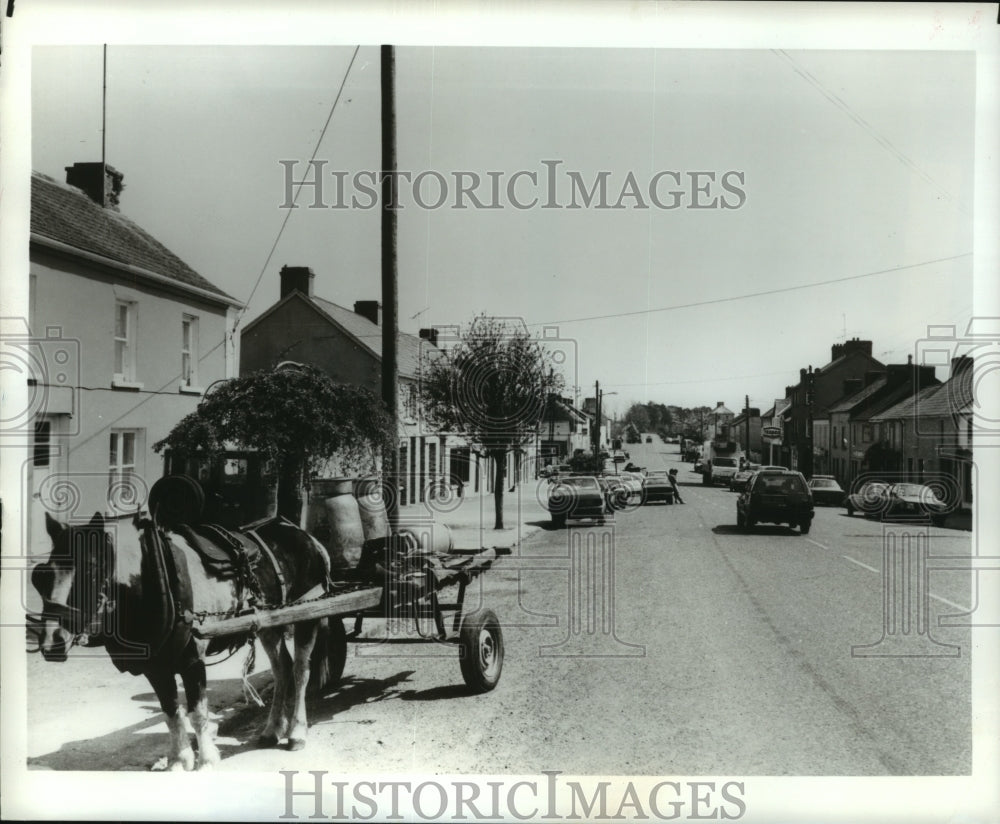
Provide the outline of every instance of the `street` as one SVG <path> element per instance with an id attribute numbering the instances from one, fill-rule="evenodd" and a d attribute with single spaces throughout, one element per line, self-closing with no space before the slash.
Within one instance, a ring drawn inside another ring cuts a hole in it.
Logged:
<path id="1" fill-rule="evenodd" d="M 722 487 L 704 488 L 672 444 L 627 445 L 634 462 L 650 469 L 677 467 L 685 505 L 650 505 L 620 513 L 604 528 L 585 522 L 553 531 L 531 488 L 523 488 L 525 523 L 536 531 L 482 580 L 482 601 L 501 617 L 507 655 L 500 684 L 492 693 L 470 697 L 463 686 L 455 647 L 435 644 L 412 646 L 351 645 L 343 685 L 309 702 L 310 739 L 304 752 L 255 749 L 253 738 L 265 712 L 245 704 L 239 680 L 245 652 L 209 670 L 211 700 L 220 725 L 221 770 L 324 769 L 342 771 L 496 774 L 560 770 L 570 774 L 939 775 L 968 773 L 972 766 L 969 630 L 936 626 L 939 615 L 961 613 L 972 603 L 967 574 L 930 572 L 930 627 L 935 641 L 959 647 L 958 657 L 851 657 L 852 646 L 874 644 L 882 635 L 882 523 L 846 516 L 843 509 L 818 507 L 810 535 L 766 524 L 745 535 L 735 529 L 735 494 Z M 167 749 L 166 727 L 147 682 L 117 673 L 100 649 L 89 649 L 60 666 L 28 656 L 29 768 L 83 770 L 148 769 Z M 970 533 L 931 527 L 931 551 L 969 553 Z M 270 676 L 260 655 L 251 681 L 267 698 Z"/>

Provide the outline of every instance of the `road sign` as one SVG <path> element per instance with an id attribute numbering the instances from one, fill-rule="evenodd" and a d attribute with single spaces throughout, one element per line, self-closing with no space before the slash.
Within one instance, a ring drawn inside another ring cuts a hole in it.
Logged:
<path id="1" fill-rule="evenodd" d="M 763 427 L 761 431 L 764 437 L 773 438 L 781 438 L 782 431 L 780 427 L 769 426 L 767 427 Z"/>

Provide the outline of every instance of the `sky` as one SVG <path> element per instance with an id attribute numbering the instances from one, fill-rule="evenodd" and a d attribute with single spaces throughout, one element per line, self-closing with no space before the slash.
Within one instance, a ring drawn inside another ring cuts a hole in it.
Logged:
<path id="1" fill-rule="evenodd" d="M 964 326 L 972 314 L 972 233 L 976 68 L 972 52 L 511 48 L 448 47 L 399 47 L 396 56 L 398 169 L 424 175 L 420 202 L 405 185 L 399 221 L 399 314 L 401 331 L 466 324 L 479 312 L 519 320 L 566 354 L 567 395 L 589 396 L 600 380 L 607 412 L 621 414 L 633 402 L 741 407 L 745 398 L 764 410 L 798 379 L 799 368 L 826 364 L 832 344 L 854 337 L 873 341 L 873 354 L 884 362 L 904 362 L 932 323 Z M 348 200 L 354 175 L 381 167 L 378 47 L 246 46 L 112 46 L 107 51 L 106 158 L 126 176 L 120 209 L 220 288 L 247 304 L 243 325 L 278 300 L 278 272 L 283 264 L 311 266 L 317 295 L 346 306 L 380 296 L 380 215 L 376 208 L 337 208 L 334 171 L 346 174 Z M 37 45 L 32 52 L 32 168 L 63 181 L 65 165 L 101 159 L 102 47 Z M 604 173 L 609 207 L 633 178 L 640 194 L 621 198 L 622 208 L 541 208 L 547 201 L 569 205 L 573 173 L 589 188 Z M 289 216 L 284 161 L 296 161 L 294 179 L 304 177 L 310 157 L 326 163 L 322 198 L 305 187 Z M 498 208 L 457 208 L 456 172 L 480 175 L 479 200 L 490 205 L 489 172 L 500 182 Z M 448 197 L 442 207 L 429 209 L 444 179 Z M 548 169 L 555 169 L 556 189 L 546 187 Z"/>

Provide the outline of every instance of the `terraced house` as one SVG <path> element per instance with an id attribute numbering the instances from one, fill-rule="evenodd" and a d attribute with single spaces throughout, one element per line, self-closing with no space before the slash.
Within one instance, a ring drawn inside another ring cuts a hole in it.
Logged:
<path id="1" fill-rule="evenodd" d="M 241 374 L 272 368 L 282 361 L 306 362 L 325 371 L 334 381 L 366 388 L 377 397 L 381 396 L 382 332 L 381 304 L 376 300 L 357 300 L 351 309 L 317 296 L 314 291 L 315 273 L 307 266 L 285 266 L 281 269 L 278 301 L 241 329 Z M 460 484 L 464 492 L 476 492 L 485 484 L 485 460 L 472 453 L 466 441 L 458 435 L 431 431 L 422 420 L 419 398 L 419 377 L 422 358 L 436 355 L 438 339 L 436 329 L 424 329 L 417 335 L 399 332 L 397 338 L 399 433 L 399 455 L 401 503 L 407 504 L 425 500 L 441 484 Z"/>
<path id="2" fill-rule="evenodd" d="M 66 183 L 36 172 L 32 175 L 29 316 L 25 337 L 33 348 L 31 384 L 37 407 L 33 422 L 34 441 L 30 459 L 22 470 L 23 507 L 28 510 L 26 546 L 37 552 L 45 544 L 44 517 L 46 510 L 63 520 L 90 516 L 97 510 L 109 516 L 129 515 L 145 502 L 146 489 L 162 474 L 162 458 L 151 449 L 184 415 L 194 410 L 205 388 L 218 380 L 235 376 L 238 364 L 236 342 L 228 335 L 241 304 L 196 271 L 120 211 L 123 175 L 106 163 L 79 163 L 67 168 Z"/>

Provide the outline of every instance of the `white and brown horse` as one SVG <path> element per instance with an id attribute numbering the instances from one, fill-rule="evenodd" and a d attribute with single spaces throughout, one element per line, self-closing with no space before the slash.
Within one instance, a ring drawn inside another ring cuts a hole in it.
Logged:
<path id="1" fill-rule="evenodd" d="M 163 585 L 150 572 L 151 541 L 164 534 L 150 521 L 140 519 L 106 522 L 99 513 L 87 524 L 65 525 L 46 515 L 47 529 L 52 541 L 51 556 L 32 571 L 32 582 L 44 601 L 40 649 L 47 661 L 66 661 L 69 648 L 86 635 L 98 635 L 118 670 L 147 677 L 165 713 L 170 734 L 169 769 L 208 768 L 220 759 L 207 706 L 205 656 L 220 647 L 229 648 L 240 639 L 199 640 L 191 634 L 191 624 L 179 614 L 167 627 L 162 620 Z M 284 738 L 290 750 L 305 746 L 307 730 L 305 694 L 310 672 L 310 658 L 317 641 L 320 620 L 258 631 L 260 640 L 270 660 L 274 681 L 272 706 L 258 741 L 265 746 L 275 746 Z M 330 562 L 326 551 L 312 536 L 287 521 L 275 520 L 255 529 L 281 571 L 280 577 L 270 564 L 259 564 L 255 582 L 268 605 L 297 599 L 329 581 Z M 190 544 L 178 534 L 166 533 L 172 547 L 170 564 L 186 567 L 188 615 L 232 612 L 246 595 L 235 580 L 220 580 L 209 573 Z M 184 715 L 188 715 L 197 740 L 197 760 L 191 746 Z M 176 676 L 182 677 L 188 713 L 178 700 Z M 294 657 L 284 643 L 289 635 L 294 640 Z"/>

